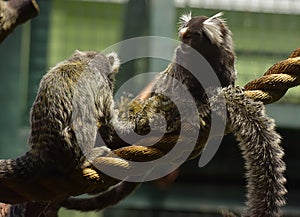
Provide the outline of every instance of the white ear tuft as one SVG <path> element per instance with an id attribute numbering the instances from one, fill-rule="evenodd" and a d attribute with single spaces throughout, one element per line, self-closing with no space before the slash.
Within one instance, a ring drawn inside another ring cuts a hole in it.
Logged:
<path id="1" fill-rule="evenodd" d="M 218 13 L 213 16 L 209 18 L 205 21 L 203 22 L 209 22 L 214 19 L 219 18 L 223 18 L 221 17 L 225 14 L 222 12 L 220 12 Z"/>
<path id="2" fill-rule="evenodd" d="M 114 73 L 117 73 L 119 69 L 120 65 L 120 61 L 117 54 L 118 53 L 112 52 L 106 55 L 111 65 L 112 69 L 113 74 Z"/>
<path id="3" fill-rule="evenodd" d="M 76 49 L 74 53 L 76 54 L 83 55 L 84 55 L 84 52 L 80 51 L 81 50 Z"/>
<path id="4" fill-rule="evenodd" d="M 180 29 L 184 27 L 192 18 L 192 14 L 191 11 L 187 13 L 180 16 L 178 24 L 179 28 Z"/>
<path id="5" fill-rule="evenodd" d="M 221 18 L 223 14 L 222 12 L 219 13 L 209 18 L 203 22 L 203 27 L 204 31 L 211 41 L 211 42 L 216 44 L 219 45 L 222 43 L 222 31 L 221 33 L 222 24 L 225 25 L 225 21 Z"/>

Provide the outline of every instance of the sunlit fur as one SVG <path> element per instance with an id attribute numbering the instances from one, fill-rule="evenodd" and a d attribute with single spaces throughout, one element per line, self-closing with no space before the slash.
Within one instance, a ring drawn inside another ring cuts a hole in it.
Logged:
<path id="1" fill-rule="evenodd" d="M 224 14 L 221 12 L 209 18 L 203 22 L 203 29 L 212 42 L 216 43 L 217 44 L 221 44 L 223 39 L 222 34 L 222 25 L 220 25 L 220 23 L 225 24 L 225 21 L 220 17 Z"/>
<path id="2" fill-rule="evenodd" d="M 177 30 L 179 30 L 190 21 L 192 17 L 192 13 L 190 12 L 189 11 L 188 13 L 181 15 L 179 19 L 178 26 L 179 24 L 179 29 Z"/>

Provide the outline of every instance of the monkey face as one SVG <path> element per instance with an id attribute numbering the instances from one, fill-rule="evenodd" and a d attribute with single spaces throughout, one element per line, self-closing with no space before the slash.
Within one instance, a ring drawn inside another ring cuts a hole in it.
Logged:
<path id="1" fill-rule="evenodd" d="M 203 23 L 206 19 L 206 17 L 202 16 L 198 17 L 191 18 L 185 25 L 183 25 L 179 32 L 179 38 L 182 43 L 182 45 L 181 45 L 183 50 L 187 51 L 189 47 L 191 47 L 198 50 L 201 44 L 211 43 L 208 38 L 203 31 Z"/>
<path id="2" fill-rule="evenodd" d="M 222 13 L 220 13 L 212 17 L 201 16 L 191 17 L 191 14 L 181 16 L 181 20 L 179 30 L 179 37 L 182 43 L 181 46 L 182 50 L 187 52 L 189 47 L 191 47 L 201 53 L 205 57 L 210 54 L 218 52 L 219 48 L 222 44 L 226 36 L 226 32 L 225 21 L 219 17 L 221 17 Z"/>
<path id="3" fill-rule="evenodd" d="M 211 17 L 202 16 L 198 16 L 192 17 L 190 12 L 189 14 L 181 15 L 179 25 L 179 37 L 181 44 L 178 51 L 185 60 L 184 61 L 192 60 L 191 55 L 193 55 L 193 50 L 195 50 L 203 56 L 210 64 L 215 71 L 223 87 L 230 84 L 234 84 L 236 78 L 236 74 L 234 66 L 235 56 L 232 39 L 231 37 L 231 33 L 227 26 L 225 21 L 220 17 L 224 14 L 219 13 Z"/>

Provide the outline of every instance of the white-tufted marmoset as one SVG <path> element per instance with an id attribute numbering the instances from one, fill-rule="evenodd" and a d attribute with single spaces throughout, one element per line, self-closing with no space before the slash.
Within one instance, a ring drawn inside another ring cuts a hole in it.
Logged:
<path id="1" fill-rule="evenodd" d="M 57 200 L 73 195 L 85 193 L 73 188 L 77 183 L 70 179 L 69 175 L 73 171 L 80 170 L 85 161 L 103 154 L 104 149 L 98 149 L 95 145 L 98 129 L 102 127 L 106 129 L 106 135 L 108 139 L 113 125 L 121 131 L 125 129 L 115 116 L 113 97 L 114 77 L 119 68 L 120 62 L 116 54 L 112 53 L 107 55 L 94 51 L 76 51 L 70 58 L 59 63 L 51 69 L 43 77 L 40 83 L 36 98 L 31 109 L 31 131 L 28 141 L 30 150 L 22 156 L 15 159 L 0 160 L 0 201 L 13 204 L 29 201 L 42 201 Z M 57 178 L 57 181 L 53 180 L 53 176 Z M 47 177 L 52 177 L 48 182 Z"/>

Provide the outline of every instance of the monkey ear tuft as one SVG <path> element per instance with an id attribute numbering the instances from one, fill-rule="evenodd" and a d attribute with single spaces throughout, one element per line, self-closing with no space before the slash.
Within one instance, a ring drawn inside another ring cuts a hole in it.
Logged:
<path id="1" fill-rule="evenodd" d="M 211 41 L 213 43 L 219 45 L 222 43 L 222 31 L 223 25 L 226 25 L 226 23 L 224 19 L 222 19 L 223 13 L 224 12 L 219 12 L 219 13 L 209 18 L 203 22 L 203 29 L 207 36 Z"/>
<path id="2" fill-rule="evenodd" d="M 113 74 L 114 73 L 117 73 L 119 69 L 120 65 L 120 61 L 117 54 L 118 53 L 112 52 L 106 55 L 111 65 L 112 69 Z"/>
<path id="3" fill-rule="evenodd" d="M 179 30 L 186 26 L 188 22 L 192 19 L 192 12 L 190 11 L 186 13 L 181 15 L 179 19 L 178 26 L 178 28 Z"/>
<path id="4" fill-rule="evenodd" d="M 74 53 L 76 55 L 85 55 L 85 53 L 77 49 L 76 49 Z"/>

